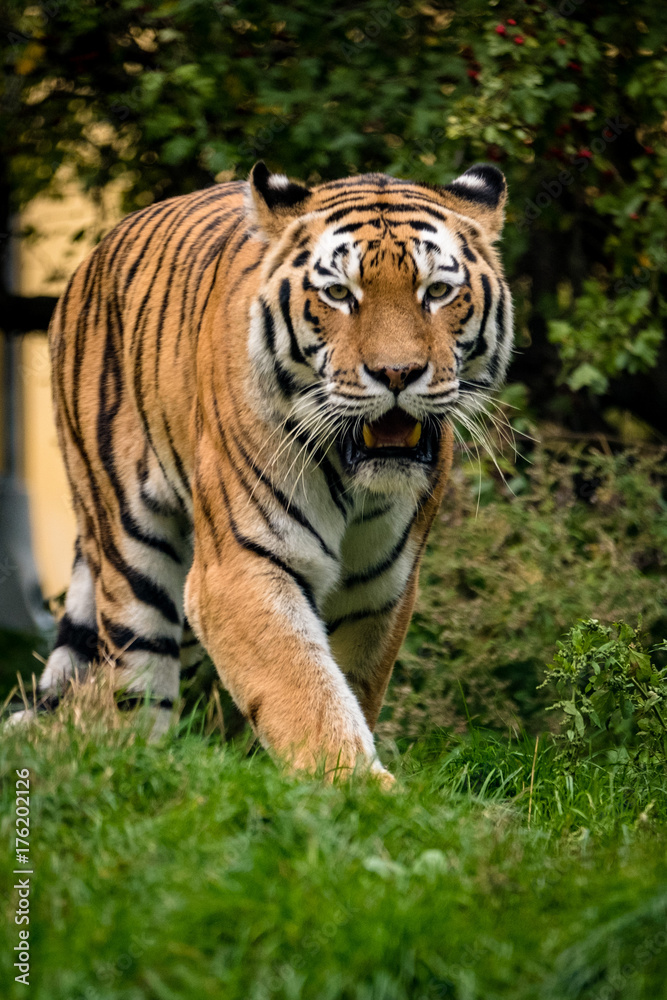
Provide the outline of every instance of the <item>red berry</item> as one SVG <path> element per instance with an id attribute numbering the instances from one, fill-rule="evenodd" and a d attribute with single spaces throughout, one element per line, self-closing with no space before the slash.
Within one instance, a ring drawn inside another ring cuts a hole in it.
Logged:
<path id="1" fill-rule="evenodd" d="M 581 157 L 588 159 L 592 159 L 593 154 L 592 154 L 590 150 L 585 148 L 580 150 L 579 149 L 578 156 Z"/>
<path id="2" fill-rule="evenodd" d="M 557 40 L 557 44 L 561 46 L 565 46 L 567 44 L 566 39 L 562 38 L 558 38 Z"/>
<path id="3" fill-rule="evenodd" d="M 582 68 L 580 64 L 574 61 L 570 61 L 567 65 L 567 68 L 571 69 L 575 71 L 580 72 Z"/>
<path id="4" fill-rule="evenodd" d="M 524 43 L 524 39 L 522 36 L 518 35 L 513 38 L 515 44 L 519 45 L 523 45 Z"/>
<path id="5" fill-rule="evenodd" d="M 637 219 L 638 221 L 639 217 L 638 213 L 634 212 L 632 213 L 630 213 L 629 218 L 636 221 Z"/>
<path id="6" fill-rule="evenodd" d="M 557 127 L 555 131 L 555 135 L 560 136 L 567 133 L 571 131 L 571 126 L 568 122 Z"/>
<path id="7" fill-rule="evenodd" d="M 467 72 L 468 77 L 472 79 L 477 79 L 479 76 L 479 70 L 472 69 L 468 69 Z"/>
<path id="8" fill-rule="evenodd" d="M 512 19 L 508 19 L 507 23 L 512 26 L 516 26 L 517 23 L 516 20 Z"/>
<path id="9" fill-rule="evenodd" d="M 506 29 L 504 25 L 501 24 L 496 26 L 495 31 L 497 34 L 502 35 L 506 35 Z"/>
<path id="10" fill-rule="evenodd" d="M 655 151 L 653 147 L 649 146 L 644 146 L 644 152 L 648 155 L 654 155 Z"/>

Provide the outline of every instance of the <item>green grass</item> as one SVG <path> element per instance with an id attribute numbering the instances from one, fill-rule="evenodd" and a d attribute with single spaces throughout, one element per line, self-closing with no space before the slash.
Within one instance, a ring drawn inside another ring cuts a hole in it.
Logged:
<path id="1" fill-rule="evenodd" d="M 515 740 L 476 730 L 465 740 L 443 732 L 401 749 L 387 745 L 382 754 L 398 778 L 395 790 L 386 794 L 362 777 L 334 786 L 283 775 L 267 756 L 183 732 L 155 747 L 125 728 L 105 733 L 91 726 L 86 733 L 55 718 L 30 731 L 0 735 L 3 844 L 13 837 L 14 770 L 31 769 L 31 847 L 34 872 L 30 930 L 32 968 L 30 989 L 14 983 L 10 957 L 18 936 L 14 923 L 13 851 L 6 855 L 1 878 L 7 933 L 0 952 L 3 996 L 50 1000 L 310 999 L 317 1000 L 446 1000 L 659 998 L 666 996 L 667 938 L 667 775 L 651 768 L 633 772 L 585 760 L 570 777 L 557 762 L 550 741 Z"/>

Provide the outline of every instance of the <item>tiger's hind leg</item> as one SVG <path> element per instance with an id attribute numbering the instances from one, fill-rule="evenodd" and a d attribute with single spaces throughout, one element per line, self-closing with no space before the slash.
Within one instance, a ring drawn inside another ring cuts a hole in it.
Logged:
<path id="1" fill-rule="evenodd" d="M 40 693 L 44 695 L 56 695 L 62 691 L 76 671 L 82 677 L 91 662 L 97 659 L 99 639 L 97 627 L 94 579 L 88 562 L 83 553 L 80 541 L 78 537 L 75 544 L 75 555 L 70 583 L 67 593 L 64 613 L 59 622 L 55 646 L 49 657 L 39 682 Z"/>
<path id="2" fill-rule="evenodd" d="M 116 510 L 113 517 L 99 507 L 95 512 L 100 568 L 96 584 L 97 622 L 102 653 L 114 667 L 116 675 L 117 700 L 120 708 L 130 709 L 149 702 L 154 719 L 153 736 L 157 736 L 167 728 L 179 695 L 180 647 L 183 631 L 183 587 L 191 556 L 191 545 L 184 515 L 167 502 L 174 497 L 155 462 L 144 468 L 145 456 L 140 449 L 135 462 L 126 460 L 123 479 L 116 491 Z"/>

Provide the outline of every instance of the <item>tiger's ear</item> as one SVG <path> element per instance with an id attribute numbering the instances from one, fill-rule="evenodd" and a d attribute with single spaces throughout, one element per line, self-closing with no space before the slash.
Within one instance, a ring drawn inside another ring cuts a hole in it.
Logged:
<path id="1" fill-rule="evenodd" d="M 256 226 L 269 238 L 277 237 L 289 223 L 307 211 L 306 204 L 311 196 L 311 189 L 291 181 L 284 174 L 272 174 L 261 160 L 253 166 L 249 176 L 250 195 L 249 214 Z"/>
<path id="2" fill-rule="evenodd" d="M 445 200 L 446 205 L 459 214 L 468 216 L 480 224 L 492 242 L 499 238 L 504 222 L 504 210 L 507 197 L 507 185 L 503 173 L 495 166 L 488 164 L 479 164 L 470 168 L 448 185 L 444 186 L 439 189 Z"/>

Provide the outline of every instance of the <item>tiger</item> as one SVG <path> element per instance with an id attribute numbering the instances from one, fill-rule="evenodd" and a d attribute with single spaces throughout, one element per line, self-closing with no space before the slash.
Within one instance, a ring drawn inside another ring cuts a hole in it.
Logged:
<path id="1" fill-rule="evenodd" d="M 78 267 L 56 307 L 49 329 L 54 414 L 76 520 L 76 542 L 71 580 L 53 648 L 39 682 L 40 694 L 57 700 L 73 675 L 102 660 L 113 664 L 119 708 L 151 705 L 157 734 L 165 732 L 177 713 L 180 679 L 191 677 L 206 654 L 261 745 L 294 771 L 337 777 L 361 768 L 387 784 L 393 779 L 379 759 L 373 735 L 392 670 L 412 614 L 422 555 L 453 461 L 453 411 L 472 412 L 503 383 L 512 347 L 512 300 L 495 245 L 503 228 L 508 186 L 499 168 L 479 163 L 445 186 L 370 173 L 309 185 L 272 172 L 260 160 L 247 177 L 155 203 L 122 219 Z"/>

